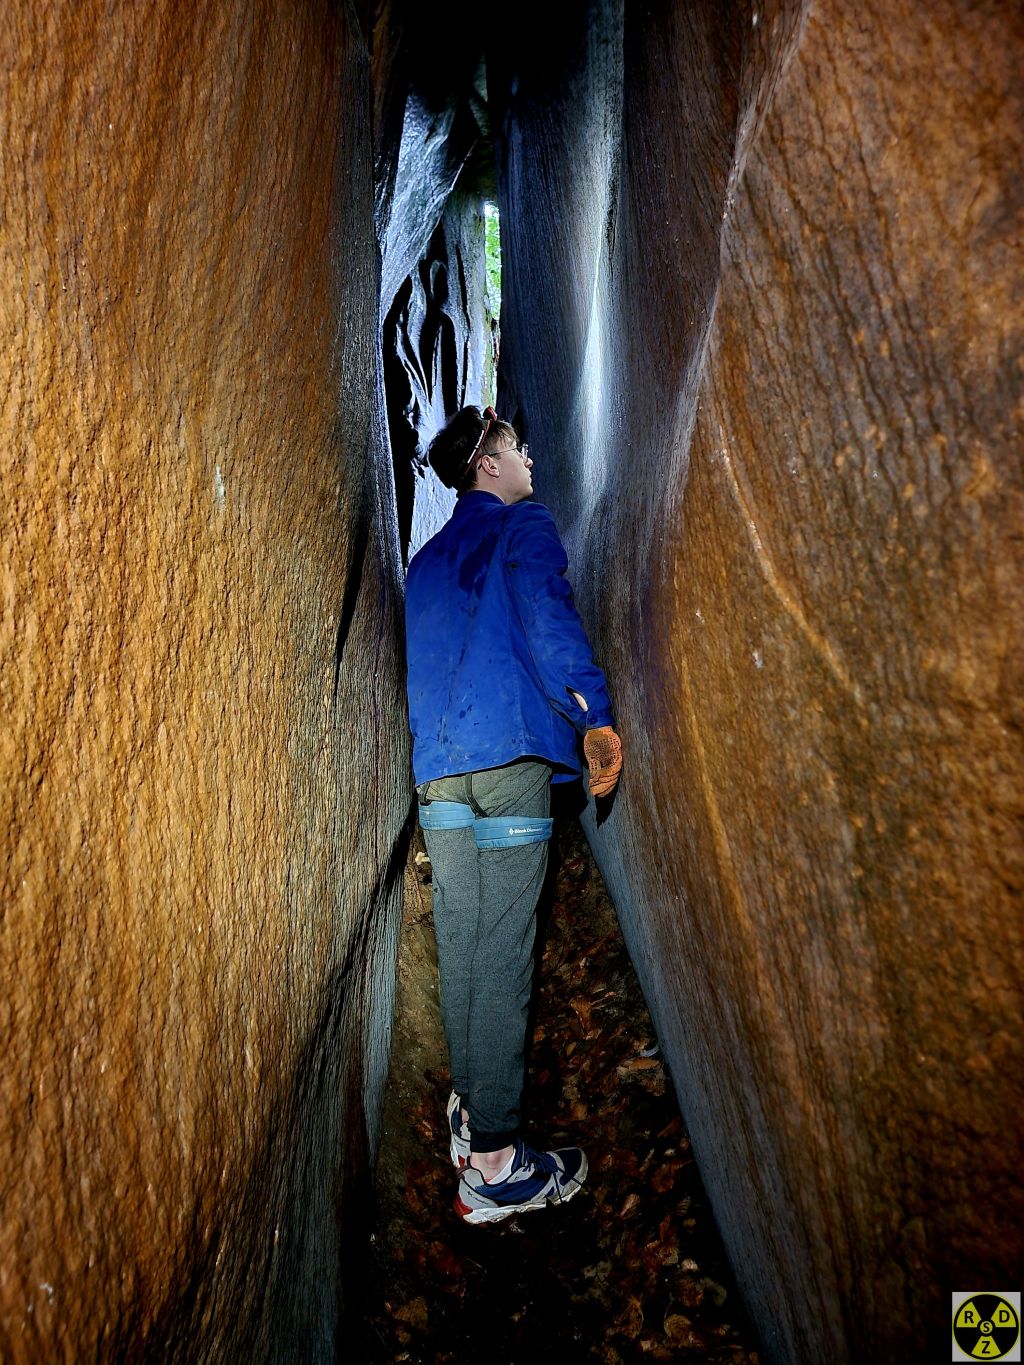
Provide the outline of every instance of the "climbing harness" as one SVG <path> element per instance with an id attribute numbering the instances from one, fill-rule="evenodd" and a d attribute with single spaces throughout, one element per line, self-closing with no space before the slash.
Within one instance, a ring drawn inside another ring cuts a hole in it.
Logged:
<path id="1" fill-rule="evenodd" d="M 418 806 L 420 825 L 424 830 L 438 830 L 472 828 L 477 847 L 482 850 L 499 849 L 549 841 L 554 821 L 550 818 L 515 816 L 477 817 L 470 806 L 458 802 L 432 801 Z"/>

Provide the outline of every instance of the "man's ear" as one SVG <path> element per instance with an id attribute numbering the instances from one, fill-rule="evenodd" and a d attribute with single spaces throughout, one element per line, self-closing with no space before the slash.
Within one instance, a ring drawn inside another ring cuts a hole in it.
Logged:
<path id="1" fill-rule="evenodd" d="M 498 477 L 500 474 L 500 467 L 494 457 L 488 454 L 482 457 L 477 467 L 478 473 L 482 471 L 491 477 Z"/>

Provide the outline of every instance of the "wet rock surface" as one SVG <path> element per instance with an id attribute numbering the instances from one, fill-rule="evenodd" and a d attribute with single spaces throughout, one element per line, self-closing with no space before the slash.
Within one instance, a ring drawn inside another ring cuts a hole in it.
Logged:
<path id="1" fill-rule="evenodd" d="M 427 461 L 428 442 L 452 414 L 468 403 L 482 401 L 487 349 L 494 346 L 484 326 L 484 216 L 479 194 L 467 189 L 453 192 L 415 268 L 401 285 L 383 323 L 384 376 L 394 473 L 399 538 L 406 561 L 446 521 L 454 504 L 454 494 L 431 475 Z"/>
<path id="2" fill-rule="evenodd" d="M 418 837 L 406 879 L 406 910 L 399 956 L 398 1014 L 377 1176 L 378 1213 L 366 1286 L 367 1324 L 362 1348 L 368 1361 L 468 1365 L 473 1362 L 576 1361 L 626 1362 L 652 1360 L 757 1365 L 750 1330 L 737 1297 L 650 1022 L 609 901 L 578 825 L 561 823 L 555 865 L 543 903 L 543 944 L 525 1108 L 529 1139 L 547 1146 L 581 1144 L 591 1160 L 588 1182 L 570 1205 L 525 1214 L 498 1226 L 477 1228 L 464 1225 L 451 1209 L 457 1182 L 448 1154 L 444 1115 L 449 1086 L 439 1009 L 427 860 Z"/>
<path id="3" fill-rule="evenodd" d="M 405 562 L 448 517 L 455 496 L 425 474 L 428 443 L 461 406 L 487 401 L 483 393 L 493 382 L 493 339 L 485 320 L 485 287 L 483 193 L 494 196 L 493 153 L 490 143 L 481 17 L 467 4 L 449 3 L 441 6 L 385 5 L 393 31 L 376 30 L 376 40 L 392 53 L 392 89 L 379 120 L 383 154 L 378 159 L 376 225 L 382 253 L 381 297 L 382 355 L 400 545 Z"/>

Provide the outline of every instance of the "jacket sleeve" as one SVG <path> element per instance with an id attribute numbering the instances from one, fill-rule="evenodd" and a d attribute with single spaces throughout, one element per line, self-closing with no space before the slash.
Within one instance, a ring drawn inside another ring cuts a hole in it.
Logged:
<path id="1" fill-rule="evenodd" d="M 565 576 L 569 562 L 550 512 L 539 503 L 517 503 L 508 520 L 505 548 L 505 568 L 510 596 L 522 623 L 533 663 L 550 705 L 581 733 L 590 728 L 615 724 L 605 675 L 594 661 L 592 650 L 576 609 L 571 587 Z M 581 708 L 572 693 L 578 693 L 587 701 L 587 710 Z"/>

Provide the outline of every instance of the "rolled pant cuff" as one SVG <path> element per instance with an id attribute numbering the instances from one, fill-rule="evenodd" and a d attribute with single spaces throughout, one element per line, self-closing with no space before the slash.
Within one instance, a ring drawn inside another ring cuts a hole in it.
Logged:
<path id="1" fill-rule="evenodd" d="M 471 1139 L 470 1146 L 472 1152 L 485 1153 L 495 1152 L 512 1145 L 517 1135 L 516 1129 L 511 1131 L 487 1134 L 471 1131 Z"/>

